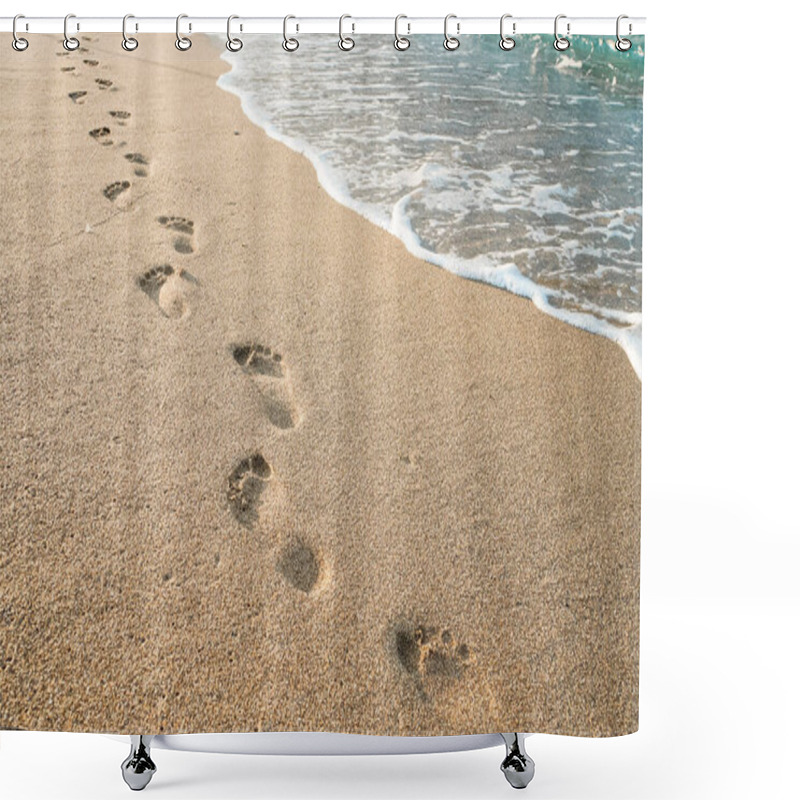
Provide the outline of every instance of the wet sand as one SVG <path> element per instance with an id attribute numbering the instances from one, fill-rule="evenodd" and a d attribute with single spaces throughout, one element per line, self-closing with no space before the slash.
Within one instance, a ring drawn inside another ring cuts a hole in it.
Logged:
<path id="1" fill-rule="evenodd" d="M 80 50 L 66 55 L 58 37 L 34 37 L 26 54 L 0 48 L 2 159 L 0 337 L 0 728 L 125 733 L 315 730 L 376 734 L 436 735 L 515 731 L 594 735 L 623 734 L 637 729 L 641 385 L 621 348 L 539 313 L 528 300 L 458 277 L 412 257 L 396 239 L 329 198 L 310 164 L 246 120 L 237 98 L 215 86 L 226 66 L 216 43 L 198 35 L 190 52 L 178 53 L 170 36 L 142 36 L 137 52 L 123 53 L 117 35 L 83 37 Z"/>

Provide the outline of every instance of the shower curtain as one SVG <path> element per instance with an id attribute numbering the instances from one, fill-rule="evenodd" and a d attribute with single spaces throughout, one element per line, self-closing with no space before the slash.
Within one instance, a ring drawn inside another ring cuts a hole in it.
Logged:
<path id="1" fill-rule="evenodd" d="M 2 290 L 0 294 L 0 728 L 123 733 L 322 731 L 388 735 L 441 735 L 523 730 L 599 737 L 637 729 L 639 619 L 642 36 L 621 53 L 611 37 L 576 36 L 562 53 L 548 36 L 518 36 L 514 50 L 499 49 L 496 36 L 465 36 L 456 52 L 444 50 L 440 37 L 420 36 L 402 53 L 384 36 L 357 37 L 352 52 L 340 52 L 333 37 L 308 35 L 291 54 L 272 36 L 250 36 L 238 53 L 227 53 L 223 38 L 194 36 L 192 49 L 180 53 L 169 35 L 142 35 L 134 53 L 122 50 L 119 35 L 97 34 L 67 53 L 59 37 L 35 35 L 25 53 L 2 45 Z"/>

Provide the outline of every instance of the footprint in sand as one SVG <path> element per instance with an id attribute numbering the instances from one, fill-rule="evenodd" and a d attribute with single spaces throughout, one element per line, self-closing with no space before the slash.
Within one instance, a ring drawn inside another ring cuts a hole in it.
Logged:
<path id="1" fill-rule="evenodd" d="M 411 452 L 404 453 L 399 456 L 399 460 L 407 467 L 411 469 L 415 469 L 419 467 L 420 461 L 420 457 L 416 452 L 410 451 Z"/>
<path id="2" fill-rule="evenodd" d="M 116 120 L 118 125 L 122 126 L 126 126 L 126 121 L 130 118 L 131 114 L 130 112 L 121 110 L 113 110 L 109 111 L 109 115 Z"/>
<path id="3" fill-rule="evenodd" d="M 142 153 L 125 153 L 125 159 L 134 165 L 134 174 L 139 177 L 147 177 L 149 173 L 147 169 L 149 162 L 147 158 Z"/>
<path id="4" fill-rule="evenodd" d="M 112 144 L 113 142 L 110 137 L 111 132 L 108 127 L 103 126 L 99 128 L 94 129 L 89 132 L 89 135 L 101 144 L 107 146 Z"/>
<path id="5" fill-rule="evenodd" d="M 144 293 L 157 304 L 164 315 L 174 319 L 189 315 L 193 293 L 200 282 L 184 269 L 176 270 L 169 264 L 154 267 L 138 277 L 137 283 Z"/>
<path id="6" fill-rule="evenodd" d="M 168 230 L 176 232 L 178 234 L 173 240 L 173 247 L 178 253 L 185 254 L 189 254 L 193 253 L 195 249 L 194 242 L 194 222 L 183 217 L 171 216 L 159 216 L 156 220 L 160 226 Z"/>
<path id="7" fill-rule="evenodd" d="M 117 181 L 107 186 L 103 191 L 104 196 L 109 200 L 113 202 L 115 200 L 129 189 L 131 185 L 129 181 L 125 180 L 123 181 Z"/>
<path id="8" fill-rule="evenodd" d="M 100 90 L 106 90 L 114 84 L 111 80 L 99 78 L 96 78 L 95 81 L 97 83 Z"/>
<path id="9" fill-rule="evenodd" d="M 83 62 L 86 66 L 94 67 L 98 66 L 99 62 L 99 61 L 91 59 L 84 59 Z"/>
<path id="10" fill-rule="evenodd" d="M 59 69 L 63 72 L 67 72 L 74 71 L 76 67 L 72 66 L 66 66 Z"/>
<path id="11" fill-rule="evenodd" d="M 234 516 L 241 524 L 250 526 L 257 521 L 259 501 L 272 474 L 272 468 L 260 452 L 255 452 L 241 460 L 235 467 L 228 477 L 227 500 L 230 508 Z"/>
<path id="12" fill-rule="evenodd" d="M 278 558 L 277 569 L 292 586 L 302 592 L 308 594 L 317 586 L 320 580 L 321 570 L 320 563 L 315 553 L 308 545 L 301 541 L 297 541 L 285 547 Z"/>
<path id="13" fill-rule="evenodd" d="M 471 653 L 468 645 L 457 641 L 449 630 L 425 625 L 414 626 L 405 623 L 394 629 L 392 647 L 403 670 L 424 684 L 425 680 L 440 678 L 450 681 L 460 679 L 471 662 Z"/>
<path id="14" fill-rule="evenodd" d="M 295 427 L 299 421 L 299 412 L 294 400 L 292 388 L 288 376 L 288 370 L 280 354 L 258 343 L 233 344 L 230 349 L 234 359 L 240 367 L 253 381 L 261 392 L 264 402 L 264 407 L 269 421 L 278 428 L 287 429 Z"/>
<path id="15" fill-rule="evenodd" d="M 86 96 L 87 92 L 85 91 L 76 91 L 69 93 L 69 97 L 74 103 L 79 104 L 83 104 L 82 98 Z"/>

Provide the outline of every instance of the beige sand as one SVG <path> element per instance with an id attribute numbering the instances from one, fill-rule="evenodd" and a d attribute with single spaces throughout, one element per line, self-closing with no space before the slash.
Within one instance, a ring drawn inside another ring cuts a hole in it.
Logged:
<path id="1" fill-rule="evenodd" d="M 0 461 L 0 727 L 129 733 L 278 730 L 319 730 L 382 734 L 457 734 L 520 730 L 587 735 L 621 734 L 637 727 L 639 531 L 640 383 L 619 347 L 539 313 L 523 298 L 454 276 L 412 257 L 397 240 L 330 199 L 307 161 L 272 140 L 243 116 L 238 99 L 215 86 L 225 66 L 214 43 L 198 37 L 189 53 L 177 53 L 171 36 L 145 36 L 136 53 L 123 53 L 116 35 L 83 39 L 81 50 L 65 55 L 58 37 L 33 37 L 27 54 L 0 47 L 2 155 Z"/>

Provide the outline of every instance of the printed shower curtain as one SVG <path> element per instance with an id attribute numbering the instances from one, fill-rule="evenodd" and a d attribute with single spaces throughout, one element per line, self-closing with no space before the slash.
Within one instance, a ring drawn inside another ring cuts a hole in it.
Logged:
<path id="1" fill-rule="evenodd" d="M 127 733 L 322 731 L 394 735 L 433 735 L 526 731 L 596 736 L 629 733 L 638 727 L 642 38 L 620 53 L 610 37 L 573 36 L 570 49 L 559 53 L 548 36 L 523 36 L 505 53 L 494 36 L 466 36 L 457 52 L 446 52 L 439 37 L 418 36 L 406 53 L 394 50 L 391 37 L 370 36 L 346 54 L 327 36 L 306 36 L 291 54 L 272 36 L 251 37 L 239 53 L 226 53 L 223 38 L 194 36 L 192 49 L 179 53 L 170 35 L 144 35 L 134 53 L 110 35 L 83 36 L 79 50 L 67 53 L 59 37 L 35 36 L 26 52 L 0 47 L 2 178 L 0 449 L 0 728 Z"/>

